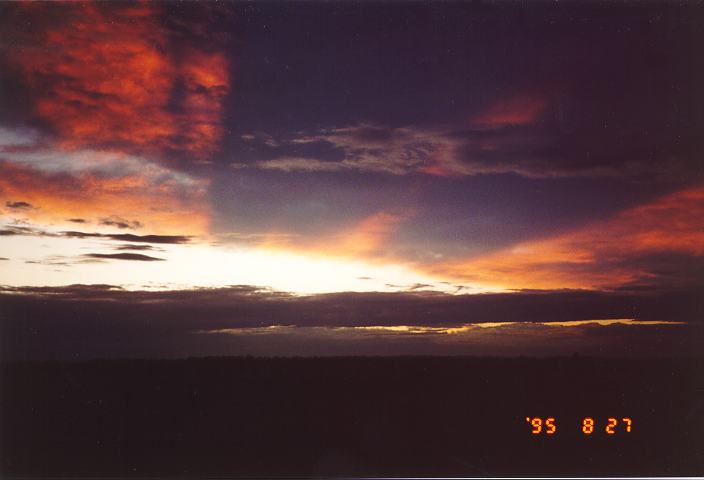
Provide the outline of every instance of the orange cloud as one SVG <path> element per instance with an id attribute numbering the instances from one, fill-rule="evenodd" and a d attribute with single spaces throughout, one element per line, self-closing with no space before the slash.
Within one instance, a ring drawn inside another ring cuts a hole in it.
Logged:
<path id="1" fill-rule="evenodd" d="M 60 11 L 68 17 L 45 29 L 33 48 L 22 48 L 12 57 L 33 89 L 36 113 L 49 123 L 59 136 L 61 147 L 70 149 L 93 146 L 162 153 L 166 150 L 185 152 L 197 160 L 204 160 L 215 150 L 222 133 L 221 121 L 224 97 L 229 89 L 228 62 L 222 52 L 205 52 L 190 46 L 184 54 L 172 46 L 171 34 L 163 25 L 158 7 L 154 4 L 111 4 L 81 3 L 64 5 Z M 178 96 L 179 86 L 185 91 Z"/>
<path id="2" fill-rule="evenodd" d="M 383 255 L 383 246 L 390 235 L 396 231 L 399 225 L 403 220 L 405 216 L 383 212 L 379 212 L 365 218 L 360 221 L 349 230 L 338 235 L 339 241 L 334 243 L 333 251 L 340 255 L 353 257 Z"/>
<path id="3" fill-rule="evenodd" d="M 21 214 L 23 218 L 42 224 L 64 224 L 68 218 L 94 219 L 113 215 L 138 220 L 150 234 L 204 235 L 208 230 L 209 214 L 204 202 L 206 183 L 201 182 L 186 188 L 174 181 L 163 181 L 155 185 L 145 177 L 137 174 L 112 178 L 89 173 L 72 176 L 64 174 L 50 174 L 27 167 L 15 165 L 8 162 L 0 162 L 0 205 L 19 199 L 37 208 L 23 210 Z"/>
<path id="4" fill-rule="evenodd" d="M 424 165 L 418 169 L 419 172 L 434 176 L 445 177 L 454 177 L 463 175 L 461 164 L 459 165 L 455 158 L 455 145 L 439 144 L 430 154 Z"/>
<path id="5" fill-rule="evenodd" d="M 525 125 L 535 122 L 545 110 L 546 105 L 544 100 L 539 98 L 528 96 L 519 96 L 500 101 L 490 106 L 487 111 L 473 119 L 472 124 L 490 127 L 497 127 L 513 125 Z"/>
<path id="6" fill-rule="evenodd" d="M 646 263 L 637 260 L 645 256 L 662 253 L 675 253 L 700 257 L 704 254 L 704 187 L 695 187 L 673 193 L 648 204 L 629 209 L 609 220 L 595 223 L 574 231 L 543 240 L 522 243 L 495 253 L 458 262 L 447 262 L 429 267 L 430 272 L 463 281 L 480 283 L 502 288 L 521 289 L 598 288 L 612 287 L 646 279 L 654 276 L 648 269 Z"/>
<path id="7" fill-rule="evenodd" d="M 228 61 L 222 52 L 207 53 L 191 50 L 184 56 L 182 71 L 182 76 L 186 91 L 183 103 L 184 114 L 180 119 L 180 125 L 181 135 L 185 138 L 190 150 L 197 152 L 210 152 L 221 138 L 223 131 L 221 123 L 223 101 L 228 92 Z"/>
<path id="8" fill-rule="evenodd" d="M 258 243 L 259 247 L 268 250 L 291 251 L 305 253 L 317 256 L 353 259 L 379 259 L 385 257 L 392 260 L 392 253 L 385 250 L 389 237 L 395 233 L 403 221 L 409 218 L 411 214 L 400 214 L 381 211 L 370 215 L 337 232 L 320 235 L 316 238 L 300 237 L 279 232 L 272 232 L 262 235 Z"/>

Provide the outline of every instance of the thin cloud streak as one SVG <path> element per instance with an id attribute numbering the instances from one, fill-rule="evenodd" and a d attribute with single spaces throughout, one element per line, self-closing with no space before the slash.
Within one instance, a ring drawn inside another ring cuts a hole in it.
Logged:
<path id="1" fill-rule="evenodd" d="M 94 259 L 116 260 L 139 261 L 164 261 L 164 259 L 141 254 L 131 253 L 103 254 L 95 253 L 83 254 L 84 257 Z"/>

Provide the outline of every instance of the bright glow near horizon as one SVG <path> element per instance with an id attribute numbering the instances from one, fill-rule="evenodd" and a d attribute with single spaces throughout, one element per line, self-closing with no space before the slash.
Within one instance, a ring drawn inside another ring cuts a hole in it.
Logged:
<path id="1" fill-rule="evenodd" d="M 98 260 L 84 256 L 90 253 L 112 254 L 121 253 L 113 249 L 119 242 L 97 239 L 81 239 L 45 236 L 12 235 L 0 239 L 2 255 L 11 259 L 2 262 L 0 273 L 0 284 L 12 286 L 54 286 L 70 284 L 105 284 L 118 285 L 128 289 L 143 289 L 166 290 L 197 287 L 218 287 L 232 285 L 255 285 L 298 294 L 323 293 L 346 291 L 403 291 L 420 284 L 423 288 L 451 293 L 458 290 L 459 284 L 449 284 L 400 265 L 375 265 L 362 261 L 329 258 L 256 248 L 238 248 L 230 246 L 214 246 L 204 243 L 159 245 L 153 250 L 131 252 L 167 260 L 163 261 L 129 261 L 113 259 Z M 498 290 L 464 285 L 462 292 L 479 293 Z"/>

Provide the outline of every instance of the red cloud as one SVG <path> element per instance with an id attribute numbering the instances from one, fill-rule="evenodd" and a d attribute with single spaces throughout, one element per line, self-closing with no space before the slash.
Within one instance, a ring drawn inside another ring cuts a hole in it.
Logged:
<path id="1" fill-rule="evenodd" d="M 49 123 L 60 138 L 60 145 L 65 148 L 96 146 L 144 152 L 185 151 L 198 160 L 206 159 L 216 148 L 222 133 L 221 121 L 224 97 L 229 90 L 228 61 L 222 52 L 206 52 L 191 46 L 184 51 L 175 47 L 171 33 L 164 27 L 158 7 L 153 4 L 81 4 L 62 5 L 60 12 L 70 18 L 45 28 L 34 41 L 35 47 L 21 49 L 12 57 L 33 89 L 36 113 Z M 42 9 L 32 5 L 29 10 L 41 14 Z"/>
<path id="2" fill-rule="evenodd" d="M 518 96 L 506 100 L 502 100 L 490 106 L 488 110 L 482 114 L 474 118 L 472 124 L 489 127 L 497 127 L 515 125 L 524 125 L 533 123 L 541 116 L 545 109 L 546 105 L 545 101 L 540 98 L 528 96 Z"/>

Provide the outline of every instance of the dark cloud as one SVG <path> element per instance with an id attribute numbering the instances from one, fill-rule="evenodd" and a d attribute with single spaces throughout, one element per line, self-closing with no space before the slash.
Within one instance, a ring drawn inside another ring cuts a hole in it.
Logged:
<path id="1" fill-rule="evenodd" d="M 114 247 L 114 250 L 123 251 L 139 251 L 156 250 L 156 248 L 151 245 L 146 244 L 142 245 L 124 244 L 122 245 L 118 245 Z"/>
<path id="2" fill-rule="evenodd" d="M 113 226 L 120 229 L 138 229 L 143 226 L 141 222 L 134 220 L 130 221 L 114 215 L 109 217 L 100 219 L 100 225 L 109 226 Z"/>
<path id="3" fill-rule="evenodd" d="M 145 235 L 121 234 L 116 234 L 112 235 L 107 235 L 104 237 L 114 240 L 120 241 L 139 242 L 159 244 L 182 244 L 189 243 L 193 238 L 189 236 L 177 235 Z"/>
<path id="4" fill-rule="evenodd" d="M 182 244 L 189 243 L 193 238 L 189 236 L 177 235 L 145 235 L 123 234 L 107 234 L 72 231 L 63 231 L 60 235 L 71 238 L 101 238 L 118 241 L 164 244 Z"/>
<path id="5" fill-rule="evenodd" d="M 95 253 L 83 254 L 84 257 L 95 259 L 110 259 L 119 260 L 142 261 L 162 261 L 165 259 L 145 255 L 141 254 L 131 253 L 105 254 Z"/>
<path id="6" fill-rule="evenodd" d="M 56 235 L 37 228 L 31 227 L 26 227 L 14 225 L 9 225 L 4 228 L 0 230 L 0 236 L 13 236 L 17 235 L 36 236 L 56 236 Z"/>
<path id="7" fill-rule="evenodd" d="M 124 234 L 106 234 L 93 232 L 65 231 L 54 233 L 38 228 L 9 225 L 0 231 L 0 236 L 11 236 L 18 235 L 37 236 L 60 237 L 85 239 L 86 238 L 95 238 L 127 242 L 159 244 L 186 244 L 191 242 L 194 237 L 183 235 L 146 235 Z"/>
<path id="8" fill-rule="evenodd" d="M 10 260 L 9 258 L 5 257 L 0 257 L 0 261 Z"/>
<path id="9" fill-rule="evenodd" d="M 81 218 L 71 218 L 66 221 L 68 221 L 73 223 L 77 223 L 82 224 L 88 223 L 88 220 Z"/>
<path id="10" fill-rule="evenodd" d="M 665 146 L 651 146 L 650 150 L 634 139 L 632 145 L 623 145 L 615 140 L 606 147 L 593 138 L 596 144 L 591 147 L 568 141 L 555 132 L 552 123 L 541 122 L 537 119 L 520 117 L 521 111 L 504 113 L 519 117 L 523 123 L 500 122 L 493 124 L 479 124 L 472 128 L 463 128 L 459 125 L 438 127 L 422 126 L 393 127 L 366 123 L 322 130 L 311 135 L 291 136 L 266 144 L 277 147 L 278 156 L 253 162 L 232 164 L 237 168 L 254 168 L 287 172 L 365 172 L 404 175 L 422 173 L 437 176 L 470 176 L 488 174 L 515 174 L 530 178 L 603 177 L 621 177 L 634 179 L 668 181 L 695 170 L 702 175 L 702 168 L 692 160 L 695 151 L 701 151 L 703 145 L 690 145 L 676 156 Z M 319 156 L 303 156 L 297 153 L 300 146 L 322 144 L 329 148 L 319 149 Z"/>
<path id="11" fill-rule="evenodd" d="M 7 208 L 19 210 L 25 209 L 29 209 L 34 208 L 30 203 L 22 201 L 7 201 L 5 205 L 6 205 Z"/>
<path id="12" fill-rule="evenodd" d="M 238 286 L 170 291 L 130 291 L 107 285 L 74 285 L 63 287 L 3 287 L 0 291 L 0 308 L 3 317 L 0 323 L 0 339 L 3 354 L 8 356 L 36 357 L 70 347 L 69 356 L 108 355 L 100 352 L 101 346 L 139 344 L 144 356 L 159 355 L 161 343 L 166 342 L 176 347 L 199 342 L 203 350 L 199 353 L 182 348 L 181 354 L 212 354 L 210 342 L 231 341 L 231 334 L 224 339 L 193 333 L 235 329 L 262 329 L 266 332 L 276 331 L 266 327 L 284 326 L 306 328 L 322 328 L 334 335 L 335 328 L 392 326 L 448 327 L 487 322 L 541 322 L 617 318 L 635 318 L 645 320 L 683 321 L 699 325 L 704 317 L 704 304 L 699 290 L 624 291 L 607 293 L 584 291 L 549 291 L 470 295 L 453 295 L 424 291 L 397 293 L 345 293 L 299 296 L 251 286 Z M 442 347 L 425 345 L 420 352 L 443 354 Z M 670 352 L 673 346 L 661 339 L 662 353 Z M 359 341 L 358 349 L 363 352 L 369 345 L 356 336 Z M 268 347 L 269 354 L 276 354 L 276 341 Z M 284 340 L 280 352 L 288 351 Z M 539 327 L 551 334 L 557 330 Z M 541 352 L 536 346 L 531 352 Z M 433 338 L 446 338 L 439 334 Z M 486 348 L 482 353 L 491 354 Z"/>

